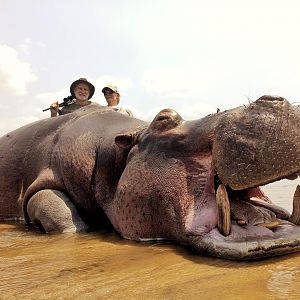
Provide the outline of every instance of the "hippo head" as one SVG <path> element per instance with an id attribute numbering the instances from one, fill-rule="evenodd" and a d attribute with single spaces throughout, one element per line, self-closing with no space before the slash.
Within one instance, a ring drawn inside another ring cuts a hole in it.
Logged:
<path id="1" fill-rule="evenodd" d="M 222 182 L 234 189 L 241 190 L 248 187 L 257 186 L 269 183 L 288 176 L 296 175 L 300 168 L 300 108 L 291 106 L 285 98 L 268 96 L 263 96 L 253 103 L 243 109 L 234 110 L 228 114 L 224 114 L 216 127 L 213 151 L 214 168 Z"/>
<path id="2" fill-rule="evenodd" d="M 285 178 L 296 178 L 300 168 L 300 114 L 297 108 L 281 97 L 264 96 L 247 106 L 208 116 L 200 120 L 184 121 L 174 110 L 166 109 L 158 114 L 147 128 L 138 132 L 128 133 L 117 136 L 115 141 L 118 146 L 128 150 L 127 164 L 119 182 L 112 206 L 112 221 L 116 229 L 126 238 L 138 240 L 168 239 L 192 246 L 198 252 L 230 259 L 252 259 L 283 254 L 300 250 L 299 206 L 297 200 L 300 196 L 294 195 L 294 210 L 292 216 L 284 209 L 272 204 L 268 197 L 260 190 L 259 186 Z"/>

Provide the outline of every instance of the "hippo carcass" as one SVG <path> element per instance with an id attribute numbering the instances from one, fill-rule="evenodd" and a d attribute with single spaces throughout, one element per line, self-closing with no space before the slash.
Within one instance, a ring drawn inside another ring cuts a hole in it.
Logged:
<path id="1" fill-rule="evenodd" d="M 140 241 L 166 239 L 190 246 L 198 252 L 220 257 L 239 260 L 260 258 L 300 251 L 300 222 L 299 195 L 294 196 L 294 210 L 292 214 L 272 203 L 258 186 L 285 178 L 296 178 L 300 168 L 300 114 L 297 108 L 281 97 L 264 96 L 251 104 L 193 121 L 185 121 L 172 109 L 162 110 L 150 124 L 91 104 L 73 113 L 32 123 L 3 136 L 0 140 L 0 218 L 4 220 L 21 219 L 48 232 L 68 232 L 85 231 L 90 227 L 112 225 L 124 238 Z"/>

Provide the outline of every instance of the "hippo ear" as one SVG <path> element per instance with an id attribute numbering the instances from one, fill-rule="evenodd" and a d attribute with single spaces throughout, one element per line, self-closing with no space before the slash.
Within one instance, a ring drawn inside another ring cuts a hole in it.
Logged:
<path id="1" fill-rule="evenodd" d="M 136 142 L 138 134 L 137 132 L 131 132 L 133 133 L 121 134 L 116 136 L 115 138 L 115 142 L 117 146 L 124 149 L 128 149 L 134 147 L 132 146 L 136 144 Z"/>

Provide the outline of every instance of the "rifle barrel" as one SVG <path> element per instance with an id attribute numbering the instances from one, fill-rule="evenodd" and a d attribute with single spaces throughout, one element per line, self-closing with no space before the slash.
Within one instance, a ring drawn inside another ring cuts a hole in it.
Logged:
<path id="1" fill-rule="evenodd" d="M 60 103 L 59 102 L 58 106 L 61 107 L 69 105 L 69 102 L 67 101 L 65 101 Z M 43 109 L 43 112 L 51 109 L 51 107 L 47 107 L 49 108 Z"/>

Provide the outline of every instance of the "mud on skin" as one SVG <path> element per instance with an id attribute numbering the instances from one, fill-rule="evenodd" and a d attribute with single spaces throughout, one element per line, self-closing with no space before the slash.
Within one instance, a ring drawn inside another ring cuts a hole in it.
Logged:
<path id="1" fill-rule="evenodd" d="M 91 105 L 69 114 L 36 122 L 16 130 L 0 138 L 0 220 L 23 219 L 33 226 L 41 227 L 47 232 L 60 233 L 85 231 L 92 227 L 111 224 L 122 237 L 137 241 L 161 239 L 167 239 L 190 247 L 199 253 L 235 260 L 253 259 L 292 253 L 300 250 L 300 186 L 295 191 L 292 214 L 275 204 L 261 191 L 259 186 L 285 178 L 296 179 L 300 171 L 300 110 L 281 97 L 263 96 L 251 104 L 193 121 L 185 121 L 172 109 L 162 110 L 150 124 L 105 109 L 97 105 Z"/>

